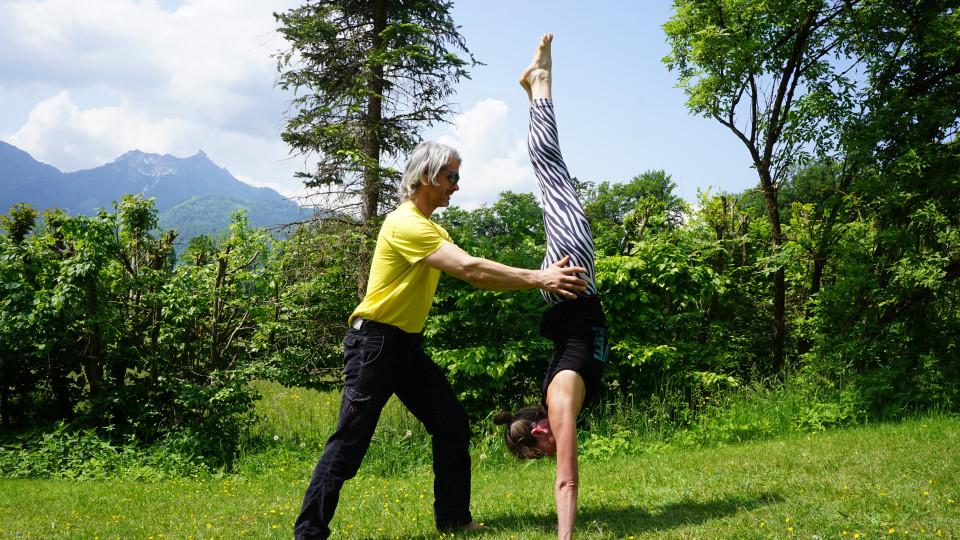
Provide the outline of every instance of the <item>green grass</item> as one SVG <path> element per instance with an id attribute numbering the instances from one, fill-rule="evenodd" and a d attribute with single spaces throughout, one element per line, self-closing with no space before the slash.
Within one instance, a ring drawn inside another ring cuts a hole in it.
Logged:
<path id="1" fill-rule="evenodd" d="M 693 448 L 666 443 L 654 450 L 582 462 L 580 501 L 576 534 L 577 538 L 960 538 L 960 419 L 940 416 L 887 424 L 778 436 L 771 440 Z M 151 481 L 93 481 L 0 479 L 0 538 L 126 539 L 131 538 L 288 538 L 315 461 L 336 416 L 336 395 L 264 385 L 267 398 L 259 405 L 263 420 L 251 436 L 234 474 Z M 439 538 L 432 521 L 432 481 L 427 438 L 419 425 L 395 402 L 384 411 L 377 437 L 358 477 L 346 484 L 333 526 L 336 538 Z M 554 539 L 556 519 L 552 491 L 555 469 L 553 461 L 521 462 L 505 457 L 502 445 L 490 434 L 475 444 L 472 511 L 491 530 L 457 537 L 500 539 Z"/>

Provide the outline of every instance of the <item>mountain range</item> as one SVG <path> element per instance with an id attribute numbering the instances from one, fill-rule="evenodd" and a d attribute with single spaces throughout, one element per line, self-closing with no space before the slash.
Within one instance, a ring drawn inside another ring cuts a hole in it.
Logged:
<path id="1" fill-rule="evenodd" d="M 192 237 L 201 234 L 216 235 L 228 227 L 233 211 L 244 209 L 252 226 L 263 227 L 303 220 L 315 210 L 302 208 L 273 189 L 249 185 L 233 177 L 227 169 L 216 165 L 202 150 L 188 158 L 146 153 L 136 150 L 125 153 L 114 161 L 92 169 L 65 173 L 50 165 L 38 161 L 24 151 L 0 140 L 0 215 L 18 203 L 27 203 L 39 211 L 57 207 L 73 215 L 94 215 L 99 208 L 112 209 L 112 201 L 119 201 L 124 194 L 141 194 L 146 198 L 154 197 L 161 229 L 176 228 L 184 245 Z"/>

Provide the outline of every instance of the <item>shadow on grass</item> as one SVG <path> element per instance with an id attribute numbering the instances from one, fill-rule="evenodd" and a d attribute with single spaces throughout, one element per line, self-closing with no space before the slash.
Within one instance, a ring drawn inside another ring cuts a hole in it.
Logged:
<path id="1" fill-rule="evenodd" d="M 576 528 L 584 534 L 600 532 L 605 536 L 622 537 L 647 532 L 658 532 L 693 524 L 699 524 L 753 510 L 764 506 L 777 504 L 786 500 L 778 493 L 762 493 L 752 497 L 717 498 L 705 501 L 686 500 L 655 507 L 581 507 L 582 512 L 578 515 Z M 530 512 L 514 512 L 483 520 L 489 531 L 457 532 L 455 538 L 481 538 L 486 534 L 514 531 L 521 538 L 524 531 L 535 531 L 548 536 L 556 533 L 556 513 L 535 514 Z M 442 537 L 437 533 L 403 536 L 412 540 L 435 540 Z M 391 540 L 397 536 L 383 536 L 375 540 Z"/>
<path id="2" fill-rule="evenodd" d="M 647 532 L 658 532 L 693 524 L 699 524 L 782 502 L 784 498 L 776 493 L 763 493 L 753 497 L 718 498 L 705 501 L 686 500 L 655 507 L 626 506 L 620 507 L 581 507 L 582 512 L 577 516 L 577 529 L 587 533 L 599 531 L 606 535 L 621 537 Z M 555 531 L 557 523 L 555 513 L 539 515 L 528 513 L 505 514 L 486 520 L 485 524 L 495 531 L 521 531 L 536 529 L 544 533 Z"/>

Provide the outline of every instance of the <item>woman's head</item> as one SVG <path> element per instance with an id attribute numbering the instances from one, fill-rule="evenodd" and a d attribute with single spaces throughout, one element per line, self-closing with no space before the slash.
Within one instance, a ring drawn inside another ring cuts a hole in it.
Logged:
<path id="1" fill-rule="evenodd" d="M 508 411 L 501 412 L 494 417 L 494 423 L 498 425 L 505 425 L 504 439 L 507 447 L 513 455 L 520 459 L 538 459 L 549 453 L 549 444 L 554 442 L 549 430 L 549 424 L 546 411 L 541 407 L 524 407 L 513 414 Z M 546 447 L 542 441 L 544 434 L 549 438 Z"/>

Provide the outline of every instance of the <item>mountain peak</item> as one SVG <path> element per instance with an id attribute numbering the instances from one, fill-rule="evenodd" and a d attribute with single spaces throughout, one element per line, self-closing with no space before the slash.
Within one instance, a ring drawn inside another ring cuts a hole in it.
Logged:
<path id="1" fill-rule="evenodd" d="M 219 170 L 221 168 L 213 163 L 204 151 L 200 150 L 195 154 L 187 158 L 181 158 L 168 154 L 147 153 L 140 150 L 131 150 L 118 157 L 113 163 L 117 165 L 129 167 L 144 175 L 151 177 L 156 177 L 170 174 L 181 170 L 185 167 L 211 167 Z"/>
<path id="2" fill-rule="evenodd" d="M 133 160 L 137 160 L 146 153 L 136 149 L 127 152 L 123 154 L 114 160 L 114 162 L 128 161 Z"/>
<path id="3" fill-rule="evenodd" d="M 112 162 L 96 168 L 70 173 L 62 173 L 53 167 L 35 161 L 26 153 L 4 142 L 0 147 L 0 202 L 11 206 L 22 201 L 35 202 L 40 209 L 58 206 L 80 213 L 87 213 L 96 208 L 106 207 L 124 194 L 137 193 L 156 198 L 156 208 L 160 212 L 196 196 L 230 197 L 254 201 L 279 201 L 284 197 L 272 189 L 252 186 L 233 177 L 228 170 L 214 163 L 203 150 L 199 150 L 192 156 L 185 158 L 133 150 L 126 152 Z"/>

